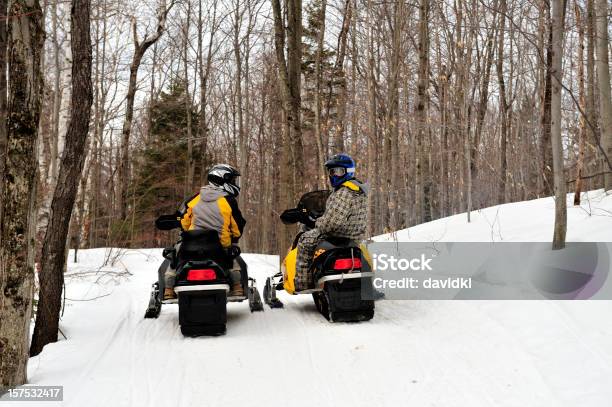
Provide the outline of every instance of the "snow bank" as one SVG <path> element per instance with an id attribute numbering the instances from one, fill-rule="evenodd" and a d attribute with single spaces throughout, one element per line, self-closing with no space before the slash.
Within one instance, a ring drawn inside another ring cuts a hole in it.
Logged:
<path id="1" fill-rule="evenodd" d="M 529 201 L 505 204 L 474 211 L 471 214 L 471 222 L 467 224 L 467 215 L 464 213 L 418 225 L 392 233 L 375 237 L 374 241 L 444 241 L 467 242 L 503 241 L 534 242 L 552 242 L 555 204 L 553 197 L 548 197 Z M 568 214 L 567 241 L 593 241 L 612 242 L 612 194 L 605 194 L 602 189 L 583 193 L 580 206 L 573 206 L 574 193 L 567 195 Z"/>

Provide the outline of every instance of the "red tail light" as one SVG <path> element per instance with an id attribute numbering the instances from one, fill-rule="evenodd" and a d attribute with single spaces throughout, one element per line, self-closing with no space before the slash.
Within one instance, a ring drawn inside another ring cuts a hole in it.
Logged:
<path id="1" fill-rule="evenodd" d="M 334 270 L 341 270 L 360 269 L 362 265 L 361 260 L 360 258 L 343 258 L 341 259 L 336 259 L 334 265 Z"/>
<path id="2" fill-rule="evenodd" d="M 188 281 L 195 281 L 212 280 L 216 280 L 216 273 L 214 269 L 192 269 L 188 271 L 186 279 Z"/>

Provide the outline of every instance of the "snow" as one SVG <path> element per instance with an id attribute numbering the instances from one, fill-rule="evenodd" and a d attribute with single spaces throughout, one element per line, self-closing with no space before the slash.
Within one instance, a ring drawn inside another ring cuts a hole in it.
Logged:
<path id="1" fill-rule="evenodd" d="M 422 224 L 392 233 L 375 237 L 374 241 L 411 241 L 488 242 L 492 241 L 527 242 L 548 242 L 552 240 L 554 221 L 555 202 L 552 196 L 529 201 L 505 204 L 471 212 L 471 222 L 467 224 L 467 215 L 464 213 Z M 599 190 L 582 193 L 580 206 L 573 206 L 573 194 L 567 194 L 568 217 L 567 241 L 612 242 L 612 195 Z"/>
<path id="2" fill-rule="evenodd" d="M 179 330 L 177 305 L 166 305 L 157 321 L 143 319 L 150 288 L 162 259 L 160 249 L 138 250 L 94 249 L 79 251 L 79 263 L 69 263 L 66 288 L 66 309 L 60 325 L 68 339 L 47 346 L 40 356 L 30 359 L 28 372 L 31 385 L 64 385 L 64 402 L 42 405 L 91 406 L 240 406 L 288 405 L 293 406 L 538 406 L 608 406 L 612 395 L 612 301 L 378 301 L 374 320 L 363 323 L 330 323 L 316 312 L 310 296 L 290 296 L 280 293 L 286 308 L 250 314 L 247 303 L 229 304 L 227 334 L 220 337 L 183 338 Z M 463 214 L 396 232 L 399 240 L 547 241 L 552 233 L 554 201 L 548 198 L 499 206 L 472 213 L 474 222 L 467 224 Z M 593 190 L 580 208 L 569 208 L 568 240 L 612 241 L 612 197 Z M 266 277 L 278 270 L 278 256 L 248 254 L 243 255 L 261 290 Z"/>

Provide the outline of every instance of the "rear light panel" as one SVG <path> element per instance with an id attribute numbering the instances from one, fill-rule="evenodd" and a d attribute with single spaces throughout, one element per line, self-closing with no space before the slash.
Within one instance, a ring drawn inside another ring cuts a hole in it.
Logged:
<path id="1" fill-rule="evenodd" d="M 336 270 L 342 270 L 361 269 L 362 265 L 361 259 L 359 258 L 343 258 L 339 259 L 336 259 L 334 263 L 333 269 Z"/>
<path id="2" fill-rule="evenodd" d="M 217 279 L 216 273 L 214 269 L 192 269 L 187 271 L 186 281 L 208 281 Z"/>

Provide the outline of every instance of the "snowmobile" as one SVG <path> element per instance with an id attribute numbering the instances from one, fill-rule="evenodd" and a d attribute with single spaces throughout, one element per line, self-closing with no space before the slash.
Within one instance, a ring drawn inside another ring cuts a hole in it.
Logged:
<path id="1" fill-rule="evenodd" d="M 251 312 L 264 310 L 255 279 L 248 277 L 247 266 L 239 253 L 235 253 L 236 259 L 241 268 L 242 284 L 245 296 L 228 297 L 231 283 L 228 270 L 232 267 L 232 257 L 228 256 L 219 241 L 218 233 L 214 231 L 195 230 L 182 232 L 178 250 L 174 247 L 164 249 L 163 254 L 164 260 L 158 270 L 158 280 L 152 286 L 149 304 L 145 313 L 145 318 L 158 318 L 163 304 L 178 303 L 179 311 L 179 322 L 182 334 L 186 336 L 221 335 L 226 332 L 227 310 L 227 302 L 241 302 L 247 299 Z M 177 271 L 174 290 L 178 298 L 164 301 L 163 296 L 165 282 L 164 274 L 169 265 Z M 180 222 L 176 215 L 163 215 L 156 220 L 156 227 L 161 230 L 169 230 L 180 228 Z"/>
<path id="2" fill-rule="evenodd" d="M 350 239 L 328 236 L 315 248 L 313 261 L 310 267 L 310 274 L 313 278 L 311 286 L 307 289 L 299 291 L 295 290 L 294 282 L 298 239 L 303 232 L 314 226 L 314 221 L 325 213 L 325 203 L 331 192 L 327 190 L 308 192 L 302 196 L 296 208 L 285 210 L 280 217 L 282 222 L 287 225 L 299 223 L 303 225 L 300 232 L 296 236 L 290 249 L 281 266 L 281 271 L 266 280 L 264 291 L 264 302 L 272 308 L 282 308 L 283 304 L 277 296 L 277 291 L 283 290 L 290 294 L 312 294 L 317 310 L 328 320 L 334 322 L 367 321 L 374 317 L 374 308 L 372 279 L 373 275 L 369 254 L 364 246 Z"/>

